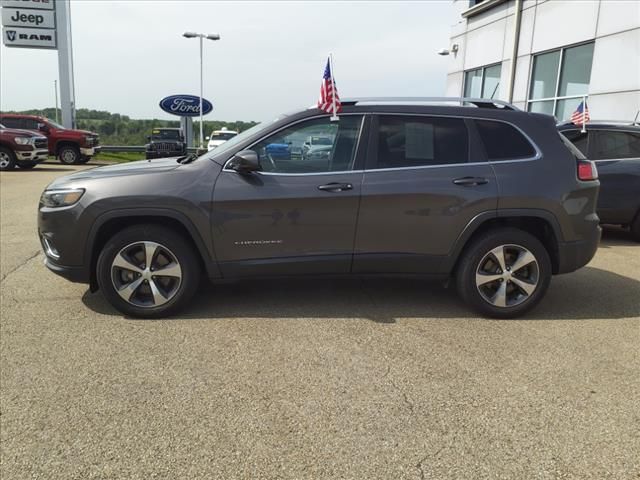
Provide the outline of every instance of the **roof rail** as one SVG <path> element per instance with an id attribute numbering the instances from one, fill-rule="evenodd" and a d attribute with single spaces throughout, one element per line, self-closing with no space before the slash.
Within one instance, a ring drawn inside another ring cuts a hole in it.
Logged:
<path id="1" fill-rule="evenodd" d="M 366 103 L 371 104 L 396 103 L 411 103 L 415 104 L 422 103 L 453 103 L 461 106 L 470 105 L 480 108 L 498 109 L 499 108 L 520 111 L 514 105 L 504 101 L 493 99 L 487 99 L 467 97 L 362 97 L 360 98 L 351 98 L 341 99 L 341 105 L 353 105 Z"/>

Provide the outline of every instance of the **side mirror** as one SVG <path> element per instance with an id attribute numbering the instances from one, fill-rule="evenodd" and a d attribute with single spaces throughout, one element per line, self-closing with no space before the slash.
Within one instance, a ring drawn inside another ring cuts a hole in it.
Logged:
<path id="1" fill-rule="evenodd" d="M 146 136 L 147 141 L 151 141 L 151 136 L 147 135 L 149 136 Z"/>
<path id="2" fill-rule="evenodd" d="M 208 136 L 206 136 L 205 139 L 205 140 L 209 141 L 207 140 L 210 140 L 210 137 Z"/>
<path id="3" fill-rule="evenodd" d="M 257 153 L 252 150 L 244 150 L 236 153 L 229 163 L 228 167 L 239 173 L 243 174 L 247 174 L 252 172 L 261 170 L 259 159 Z"/>
<path id="4" fill-rule="evenodd" d="M 47 124 L 42 123 L 38 123 L 38 130 L 43 132 L 47 133 L 51 130 L 50 129 Z"/>

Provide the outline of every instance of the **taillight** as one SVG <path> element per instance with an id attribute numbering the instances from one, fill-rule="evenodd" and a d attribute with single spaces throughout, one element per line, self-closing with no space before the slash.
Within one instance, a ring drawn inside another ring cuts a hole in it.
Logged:
<path id="1" fill-rule="evenodd" d="M 578 179 L 582 181 L 592 181 L 598 179 L 598 174 L 596 165 L 594 162 L 587 160 L 578 160 L 577 169 Z"/>

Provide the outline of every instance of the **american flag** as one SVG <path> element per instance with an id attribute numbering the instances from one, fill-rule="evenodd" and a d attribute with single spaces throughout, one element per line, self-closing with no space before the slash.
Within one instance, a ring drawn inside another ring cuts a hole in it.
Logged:
<path id="1" fill-rule="evenodd" d="M 573 124 L 578 125 L 582 125 L 584 120 L 584 124 L 590 121 L 589 110 L 587 106 L 585 100 L 579 104 L 577 108 L 572 114 L 570 119 Z"/>
<path id="2" fill-rule="evenodd" d="M 330 63 L 330 59 L 328 59 L 324 72 L 320 93 L 320 97 L 317 104 L 318 108 L 327 113 L 331 113 L 336 116 L 342 109 L 337 89 L 335 86 L 335 80 L 332 76 Z M 335 112 L 333 111 L 334 107 L 334 95 L 335 97 Z"/>

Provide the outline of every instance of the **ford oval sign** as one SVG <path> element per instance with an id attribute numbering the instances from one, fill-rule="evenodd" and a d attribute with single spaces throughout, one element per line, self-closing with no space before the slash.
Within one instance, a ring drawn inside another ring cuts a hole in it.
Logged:
<path id="1" fill-rule="evenodd" d="M 186 117 L 194 117 L 200 115 L 200 97 L 191 95 L 174 95 L 163 98 L 160 102 L 159 105 L 161 109 L 170 114 Z M 213 108 L 213 104 L 204 98 L 202 99 L 203 111 L 203 116 L 211 112 Z"/>

